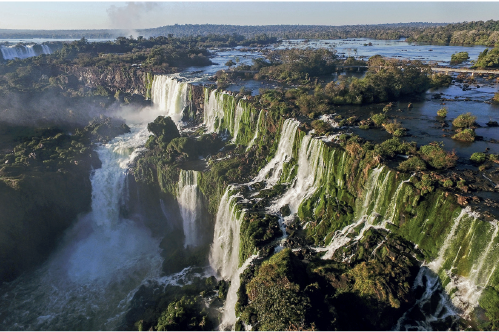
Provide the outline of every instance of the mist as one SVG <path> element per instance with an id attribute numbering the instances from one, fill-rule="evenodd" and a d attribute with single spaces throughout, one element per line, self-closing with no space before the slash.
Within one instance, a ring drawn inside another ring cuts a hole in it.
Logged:
<path id="1" fill-rule="evenodd" d="M 112 28 L 122 30 L 120 34 L 128 36 L 138 37 L 138 33 L 135 29 L 146 26 L 150 23 L 148 16 L 160 9 L 162 5 L 157 3 L 149 2 L 129 2 L 123 7 L 119 7 L 112 4 L 107 10 L 108 17 Z"/>

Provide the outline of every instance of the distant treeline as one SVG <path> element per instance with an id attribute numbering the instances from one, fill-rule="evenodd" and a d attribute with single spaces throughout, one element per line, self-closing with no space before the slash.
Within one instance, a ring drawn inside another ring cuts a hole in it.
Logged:
<path id="1" fill-rule="evenodd" d="M 146 38 L 171 35 L 175 37 L 185 37 L 223 35 L 236 35 L 251 39 L 263 35 L 279 39 L 337 39 L 354 38 L 395 39 L 406 38 L 410 42 L 420 42 L 436 44 L 471 45 L 483 45 L 492 46 L 499 45 L 499 21 L 490 20 L 486 21 L 466 22 L 453 24 L 441 23 L 427 23 L 423 22 L 390 24 L 368 25 L 325 26 L 321 25 L 273 25 L 251 26 L 200 24 L 172 25 L 155 28 L 130 31 L 122 30 L 10 30 L 0 29 L 0 38 L 64 38 L 113 39 L 119 36 L 140 35 Z"/>
<path id="2" fill-rule="evenodd" d="M 487 21 L 476 21 L 459 23 L 436 27 L 429 27 L 419 31 L 415 31 L 407 40 L 411 42 L 422 42 L 435 44 L 458 45 L 476 45 L 499 46 L 499 21 L 489 20 Z"/>
<path id="3" fill-rule="evenodd" d="M 144 29 L 131 31 L 119 30 L 14 30 L 0 29 L 0 38 L 75 38 L 100 39 L 115 38 L 119 36 L 128 36 L 132 34 L 138 34 L 146 37 L 167 36 L 171 34 L 176 37 L 219 35 L 235 34 L 250 38 L 265 34 L 271 37 L 282 39 L 330 39 L 353 38 L 394 39 L 399 39 L 403 37 L 408 37 L 415 33 L 420 33 L 427 28 L 445 25 L 445 23 L 420 23 L 410 23 L 367 25 L 334 26 L 312 25 L 275 25 L 253 26 L 200 24 L 172 25 L 149 29 Z"/>
<path id="4" fill-rule="evenodd" d="M 189 24 L 185 25 L 174 25 L 166 26 L 150 29 L 140 30 L 146 35 L 154 36 L 172 34 L 177 37 L 216 34 L 238 34 L 249 38 L 263 34 L 281 39 L 331 39 L 354 38 L 393 39 L 397 39 L 410 36 L 415 30 L 422 31 L 426 28 L 439 26 L 444 24 L 434 23 L 402 23 L 398 24 L 362 25 L 329 26 L 319 25 L 274 25 L 252 26 L 222 25 L 214 25 L 210 24 L 196 25 Z"/>

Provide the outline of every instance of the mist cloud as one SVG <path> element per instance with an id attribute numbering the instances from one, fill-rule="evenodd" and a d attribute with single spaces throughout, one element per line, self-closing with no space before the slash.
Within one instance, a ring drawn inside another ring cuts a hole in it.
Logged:
<path id="1" fill-rule="evenodd" d="M 160 8 L 161 4 L 152 2 L 129 2 L 124 6 L 119 7 L 115 5 L 111 5 L 107 10 L 107 12 L 110 22 L 112 28 L 126 30 L 130 31 L 133 36 L 134 29 L 147 27 L 148 23 L 150 23 L 149 16 L 156 12 Z"/>

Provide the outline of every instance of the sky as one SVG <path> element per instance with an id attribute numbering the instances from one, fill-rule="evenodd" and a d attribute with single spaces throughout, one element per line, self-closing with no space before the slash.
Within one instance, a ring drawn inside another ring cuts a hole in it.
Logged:
<path id="1" fill-rule="evenodd" d="M 349 25 L 366 24 L 422 22 L 439 22 L 443 23 L 499 19 L 499 2 L 323 2 L 210 2 L 206 1 L 196 2 L 48 2 L 0 2 L 0 29 L 107 29 L 111 28 L 126 29 L 152 28 L 171 24 L 207 24 L 262 25 L 285 24 Z"/>

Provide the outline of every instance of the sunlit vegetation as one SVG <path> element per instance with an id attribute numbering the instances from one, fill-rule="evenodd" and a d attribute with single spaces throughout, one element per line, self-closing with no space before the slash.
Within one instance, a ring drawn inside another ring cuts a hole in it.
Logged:
<path id="1" fill-rule="evenodd" d="M 440 109 L 437 112 L 437 116 L 444 118 L 446 117 L 448 112 L 446 108 L 445 107 Z"/>
<path id="2" fill-rule="evenodd" d="M 457 52 L 459 53 L 452 54 L 450 63 L 451 65 L 455 65 L 460 64 L 468 60 L 469 58 L 468 52 Z"/>
<path id="3" fill-rule="evenodd" d="M 498 45 L 499 41 L 499 21 L 490 20 L 486 21 L 477 21 L 449 24 L 444 26 L 423 28 L 422 31 L 414 31 L 407 40 L 410 42 L 417 42 L 458 45 L 484 45 L 491 46 Z"/>
<path id="4" fill-rule="evenodd" d="M 495 68 L 499 67 L 499 47 L 497 47 L 490 50 L 486 49 L 480 53 L 472 68 Z"/>

